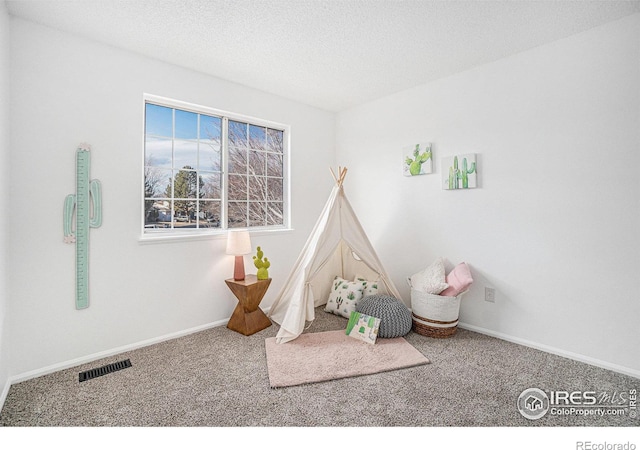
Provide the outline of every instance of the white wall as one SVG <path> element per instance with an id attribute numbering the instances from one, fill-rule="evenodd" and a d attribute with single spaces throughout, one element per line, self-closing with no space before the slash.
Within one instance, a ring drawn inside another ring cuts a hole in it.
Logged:
<path id="1" fill-rule="evenodd" d="M 462 302 L 460 320 L 470 327 L 640 376 L 638 321 L 640 317 L 640 234 L 640 187 L 640 14 L 577 35 L 367 104 L 339 114 L 336 131 L 338 164 L 353 168 L 345 185 L 354 207 L 402 294 L 410 298 L 405 278 L 430 264 L 438 255 L 449 259 L 450 266 L 464 260 L 471 265 L 476 283 Z M 440 158 L 446 155 L 477 152 L 480 188 L 467 191 L 443 191 L 440 186 L 441 173 Z M 401 176 L 401 147 L 425 141 L 433 142 L 436 169 L 433 174 L 410 178 Z M 497 289 L 495 305 L 484 301 L 484 286 Z"/>
<path id="2" fill-rule="evenodd" d="M 37 374 L 92 355 L 226 320 L 237 303 L 222 281 L 232 273 L 232 258 L 224 254 L 224 239 L 143 245 L 138 242 L 141 201 L 142 93 L 146 92 L 291 124 L 292 132 L 293 233 L 254 237 L 273 263 L 270 271 L 274 280 L 263 304 L 267 308 L 281 286 L 322 207 L 332 184 L 327 167 L 339 164 L 350 167 L 344 189 L 398 287 L 409 298 L 404 279 L 442 254 L 453 263 L 464 260 L 471 263 L 477 282 L 463 302 L 461 320 L 471 326 L 640 374 L 636 353 L 640 340 L 635 331 L 640 310 L 637 300 L 640 246 L 638 239 L 640 200 L 634 171 L 640 164 L 639 15 L 338 114 L 336 135 L 334 115 L 261 92 L 12 18 L 10 48 L 11 100 L 9 137 L 5 110 L 0 111 L 0 146 L 10 138 L 10 153 L 0 152 L 0 169 L 10 172 L 8 209 L 9 224 L 0 224 L 0 237 L 12 230 L 8 248 L 9 265 L 0 261 L 9 285 L 7 295 L 0 288 L 0 320 L 7 316 L 0 337 L 0 381 Z M 104 223 L 91 231 L 91 308 L 81 311 L 74 309 L 74 248 L 62 242 L 62 201 L 74 188 L 74 149 L 83 140 L 92 144 L 92 177 L 103 181 Z M 478 152 L 481 188 L 466 192 L 445 192 L 440 189 L 440 157 L 458 152 Z M 413 178 L 402 178 L 400 147 L 424 140 L 434 142 L 436 174 Z M 6 31 L 0 35 L 0 104 L 6 104 L 6 47 L 10 42 Z M 495 305 L 482 300 L 485 285 L 498 289 Z M 7 14 L 0 8 L 0 29 L 6 30 Z"/>
<path id="3" fill-rule="evenodd" d="M 9 185 L 8 181 L 9 129 L 9 18 L 5 2 L 1 0 L 0 5 L 0 184 L 0 192 L 7 193 Z M 9 372 L 8 365 L 7 328 L 6 314 L 8 298 L 7 293 L 7 253 L 8 231 L 8 195 L 0 195 L 0 405 L 2 405 L 9 388 L 8 381 Z"/>
<path id="4" fill-rule="evenodd" d="M 269 307 L 298 255 L 333 185 L 328 168 L 335 163 L 335 115 L 241 86 L 12 18 L 11 23 L 11 177 L 10 224 L 13 230 L 10 245 L 11 304 L 9 309 L 11 346 L 11 376 L 24 377 L 60 367 L 63 363 L 228 319 L 237 302 L 223 281 L 233 274 L 233 257 L 224 254 L 225 239 L 159 244 L 140 244 L 143 112 L 142 99 L 145 92 L 291 125 L 293 232 L 253 236 L 253 246 L 261 245 L 272 263 L 270 271 L 273 282 L 261 306 Z M 90 308 L 78 312 L 74 306 L 74 248 L 62 240 L 62 207 L 65 196 L 75 190 L 75 149 L 83 141 L 93 145 L 91 175 L 103 184 L 103 225 L 90 231 Z M 246 256 L 247 273 L 256 270 Z"/>

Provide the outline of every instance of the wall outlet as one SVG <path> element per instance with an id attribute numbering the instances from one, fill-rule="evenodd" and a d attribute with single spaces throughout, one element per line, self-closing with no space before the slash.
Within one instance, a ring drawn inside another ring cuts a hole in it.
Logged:
<path id="1" fill-rule="evenodd" d="M 495 290 L 494 288 L 486 287 L 485 288 L 485 301 L 495 303 Z"/>

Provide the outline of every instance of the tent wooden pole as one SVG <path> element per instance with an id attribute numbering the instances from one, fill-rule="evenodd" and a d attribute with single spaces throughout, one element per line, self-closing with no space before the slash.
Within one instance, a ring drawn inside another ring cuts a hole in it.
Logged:
<path id="1" fill-rule="evenodd" d="M 330 171 L 333 177 L 335 182 L 336 182 L 337 185 L 338 183 L 338 179 L 335 174 L 332 168 L 330 166 Z"/>
<path id="2" fill-rule="evenodd" d="M 346 176 L 347 170 L 347 168 L 341 168 L 341 169 L 339 184 L 341 187 L 343 183 Z"/>
<path id="3" fill-rule="evenodd" d="M 338 176 L 336 176 L 336 174 L 333 169 L 333 168 L 330 167 L 330 171 L 334 179 L 334 180 L 339 187 L 341 187 L 343 183 L 346 176 L 347 170 L 347 168 L 344 168 L 339 166 L 338 171 Z"/>

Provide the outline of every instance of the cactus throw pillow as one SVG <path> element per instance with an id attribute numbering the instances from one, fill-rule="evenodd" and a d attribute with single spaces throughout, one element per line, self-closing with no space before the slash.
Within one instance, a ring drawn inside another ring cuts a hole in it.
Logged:
<path id="1" fill-rule="evenodd" d="M 334 314 L 342 316 L 346 318 L 350 318 L 351 312 L 355 311 L 358 302 L 363 296 L 365 285 L 365 281 L 349 281 L 337 276 L 336 276 L 332 284 L 331 289 L 327 303 L 325 307 L 325 311 Z"/>
<path id="2" fill-rule="evenodd" d="M 374 295 L 378 294 L 378 285 L 379 281 L 369 281 L 364 278 L 356 276 L 355 280 L 353 281 L 359 282 L 357 281 L 364 282 L 365 284 L 363 293 L 363 297 Z"/>

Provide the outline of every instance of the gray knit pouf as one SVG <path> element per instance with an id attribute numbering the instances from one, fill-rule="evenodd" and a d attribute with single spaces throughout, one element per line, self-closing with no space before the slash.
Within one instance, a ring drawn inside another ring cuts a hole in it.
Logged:
<path id="1" fill-rule="evenodd" d="M 383 338 L 392 338 L 406 335 L 411 330 L 412 324 L 411 313 L 407 307 L 397 299 L 393 297 L 378 294 L 365 297 L 358 301 L 355 311 L 381 319 L 378 334 L 377 336 Z"/>

